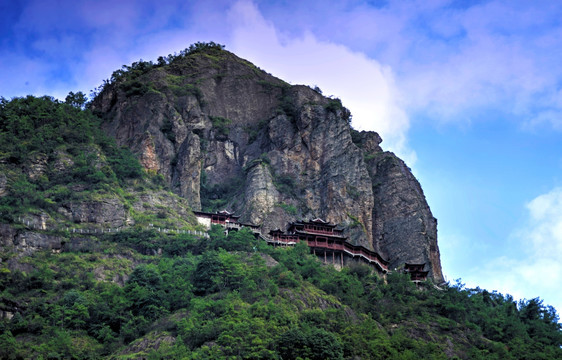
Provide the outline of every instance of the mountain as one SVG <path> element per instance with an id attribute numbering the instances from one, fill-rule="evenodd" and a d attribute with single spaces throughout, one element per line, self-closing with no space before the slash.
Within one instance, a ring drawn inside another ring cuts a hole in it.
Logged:
<path id="1" fill-rule="evenodd" d="M 465 287 L 461 282 L 438 284 L 441 275 L 434 222 L 418 182 L 400 159 L 381 149 L 378 134 L 350 129 L 349 114 L 340 102 L 305 86 L 290 86 L 213 44 L 195 44 L 179 54 L 159 59 L 157 64 L 139 62 L 118 71 L 104 84 L 93 103 L 86 107 L 84 94 L 70 93 L 64 102 L 46 96 L 0 99 L 0 359 L 396 359 L 562 359 L 562 330 L 556 310 L 537 299 L 515 301 L 512 296 Z M 321 262 L 303 241 L 292 247 L 271 247 L 248 226 L 226 234 L 220 225 L 207 229 L 197 222 L 193 209 L 212 211 L 227 208 L 242 215 L 241 221 L 261 224 L 264 231 L 315 216 L 333 222 L 353 243 L 381 253 L 395 264 L 426 261 L 433 279 L 416 283 L 400 270 L 382 275 L 360 261 L 338 268 Z"/>
<path id="2" fill-rule="evenodd" d="M 175 193 L 187 199 L 193 209 L 211 211 L 227 209 L 241 215 L 244 221 L 260 225 L 264 234 L 275 228 L 285 229 L 289 222 L 304 219 L 320 218 L 344 227 L 351 242 L 378 252 L 389 261 L 391 270 L 407 263 L 426 263 L 429 274 L 438 284 L 443 281 L 437 238 L 436 220 L 431 213 L 420 185 L 404 162 L 392 153 L 383 151 L 379 145 L 382 140 L 375 132 L 356 131 L 350 126 L 351 114 L 338 99 L 323 96 L 319 90 L 300 85 L 292 86 L 216 45 L 198 44 L 180 54 L 160 59 L 157 64 L 138 62 L 114 73 L 93 102 L 91 108 L 104 119 L 103 130 L 136 154 L 147 171 L 162 174 Z"/>

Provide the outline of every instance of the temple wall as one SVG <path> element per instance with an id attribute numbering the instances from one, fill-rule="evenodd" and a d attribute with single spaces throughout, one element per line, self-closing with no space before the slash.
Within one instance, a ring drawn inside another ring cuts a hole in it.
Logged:
<path id="1" fill-rule="evenodd" d="M 211 218 L 208 217 L 198 216 L 197 215 L 197 219 L 198 223 L 204 226 L 208 229 L 212 228 L 211 227 Z"/>

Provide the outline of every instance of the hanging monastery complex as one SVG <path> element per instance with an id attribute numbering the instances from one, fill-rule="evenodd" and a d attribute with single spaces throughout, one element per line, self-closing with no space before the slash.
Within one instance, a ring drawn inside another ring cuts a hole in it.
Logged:
<path id="1" fill-rule="evenodd" d="M 273 246 L 293 246 L 299 242 L 305 242 L 313 254 L 317 256 L 326 264 L 331 264 L 337 268 L 341 268 L 357 262 L 367 263 L 383 275 L 389 272 L 388 266 L 389 262 L 376 252 L 361 246 L 350 243 L 344 233 L 345 228 L 340 228 L 336 225 L 318 218 L 308 221 L 298 221 L 290 223 L 286 232 L 279 229 L 271 230 L 266 237 L 262 234 L 258 225 L 242 223 L 238 221 L 240 217 L 224 210 L 219 212 L 213 213 L 194 211 L 199 224 L 209 228 L 214 224 L 223 226 L 226 233 L 246 227 L 269 244 Z M 426 281 L 429 271 L 425 271 L 425 264 L 405 263 L 402 271 L 410 275 L 413 282 Z"/>

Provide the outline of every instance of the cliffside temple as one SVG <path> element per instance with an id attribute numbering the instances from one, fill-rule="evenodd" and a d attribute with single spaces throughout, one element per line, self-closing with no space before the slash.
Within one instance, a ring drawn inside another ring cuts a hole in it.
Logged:
<path id="1" fill-rule="evenodd" d="M 204 226 L 208 229 L 213 225 L 220 225 L 226 228 L 226 234 L 230 231 L 236 231 L 243 227 L 247 227 L 251 229 L 255 235 L 261 234 L 260 230 L 260 226 L 252 224 L 244 223 L 239 222 L 238 219 L 241 217 L 231 213 L 225 210 L 213 213 L 197 211 L 193 211 L 197 219 L 198 223 Z"/>
<path id="2" fill-rule="evenodd" d="M 213 212 L 193 211 L 199 223 L 209 228 L 213 225 L 220 225 L 225 228 L 225 232 L 236 231 L 244 227 L 250 228 L 256 236 L 260 237 L 272 246 L 293 246 L 302 241 L 306 242 L 313 254 L 317 256 L 326 264 L 331 264 L 339 268 L 346 266 L 355 261 L 361 261 L 375 267 L 378 272 L 384 274 L 388 273 L 389 261 L 385 259 L 378 253 L 363 246 L 350 243 L 344 235 L 344 228 L 340 228 L 336 225 L 318 218 L 307 221 L 296 221 L 290 223 L 286 232 L 279 229 L 270 230 L 267 237 L 262 235 L 260 226 L 239 222 L 240 217 L 226 210 Z M 412 281 L 417 282 L 427 281 L 429 271 L 425 270 L 426 263 L 415 263 L 405 263 L 402 271 L 410 275 Z"/>
<path id="3" fill-rule="evenodd" d="M 343 235 L 344 228 L 339 228 L 334 224 L 317 218 L 309 221 L 301 221 L 289 223 L 288 234 L 282 234 L 277 230 L 270 232 L 272 239 L 271 244 L 276 245 L 283 241 L 291 243 L 295 243 L 301 241 L 305 241 L 310 248 L 312 253 L 321 258 L 326 263 L 330 263 L 341 268 L 353 260 L 360 260 L 376 267 L 378 271 L 384 274 L 388 272 L 388 266 L 389 262 L 384 259 L 377 253 L 362 246 L 352 244 L 347 241 L 347 237 Z"/>
<path id="4" fill-rule="evenodd" d="M 417 282 L 423 281 L 427 280 L 427 278 L 429 271 L 424 271 L 425 265 L 425 263 L 405 263 L 404 268 L 404 273 L 406 273 L 410 275 L 412 281 Z"/>

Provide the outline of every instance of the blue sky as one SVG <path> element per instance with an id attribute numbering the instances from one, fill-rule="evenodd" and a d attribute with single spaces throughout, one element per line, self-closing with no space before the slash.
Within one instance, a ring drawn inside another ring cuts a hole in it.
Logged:
<path id="1" fill-rule="evenodd" d="M 560 311 L 562 306 L 562 105 L 562 3 L 554 1 L 321 1 L 255 1 L 41 0 L 0 1 L 0 97 L 49 94 L 63 99 L 70 90 L 88 92 L 101 84 L 114 70 L 139 59 L 149 60 L 181 50 L 198 41 L 214 41 L 292 84 L 318 85 L 326 95 L 338 96 L 352 112 L 354 128 L 378 131 L 384 139 L 383 146 L 404 158 L 422 184 L 431 209 L 439 221 L 438 230 L 444 273 L 450 281 L 459 278 L 469 286 L 476 286 L 529 299 L 539 296 Z"/>

